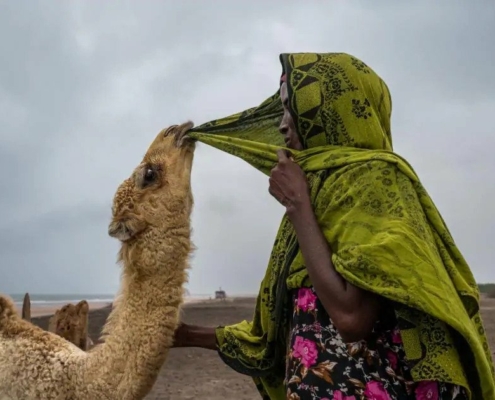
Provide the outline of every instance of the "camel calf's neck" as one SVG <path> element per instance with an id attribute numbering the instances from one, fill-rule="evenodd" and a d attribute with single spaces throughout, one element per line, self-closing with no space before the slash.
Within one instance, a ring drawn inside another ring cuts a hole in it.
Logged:
<path id="1" fill-rule="evenodd" d="M 123 266 L 123 285 L 104 329 L 104 344 L 95 348 L 87 365 L 87 380 L 106 387 L 111 386 L 117 389 L 117 398 L 122 399 L 141 398 L 149 391 L 156 380 L 160 366 L 164 363 L 168 350 L 172 346 L 173 336 L 178 323 L 180 306 L 183 300 L 183 286 L 187 279 L 188 258 L 191 248 L 189 223 L 167 232 L 153 233 L 154 240 L 150 241 L 140 240 L 135 243 L 123 246 L 120 255 Z M 135 375 L 148 377 L 143 380 L 132 379 Z M 125 352 L 118 349 L 126 348 Z M 183 216 L 188 221 L 189 217 Z"/>

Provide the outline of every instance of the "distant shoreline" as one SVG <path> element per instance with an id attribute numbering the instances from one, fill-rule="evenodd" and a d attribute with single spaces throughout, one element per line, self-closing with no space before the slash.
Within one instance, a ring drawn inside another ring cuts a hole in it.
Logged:
<path id="1" fill-rule="evenodd" d="M 32 318 L 48 316 L 52 316 L 57 310 L 62 308 L 66 303 L 59 303 L 61 304 L 40 305 L 34 304 L 36 305 L 31 305 L 31 316 Z M 88 302 L 89 307 L 90 311 L 97 310 L 111 305 L 111 302 Z M 16 304 L 17 311 L 21 316 L 22 309 L 22 305 Z M 78 304 L 75 302 L 71 304 Z"/>
<path id="2" fill-rule="evenodd" d="M 81 300 L 71 300 L 73 301 L 61 302 L 55 302 L 46 304 L 40 303 L 31 304 L 31 318 L 52 316 L 57 310 L 70 303 L 75 304 Z M 209 304 L 222 303 L 222 300 L 214 299 L 213 296 L 209 297 L 203 297 L 187 296 L 184 300 L 184 306 L 196 304 Z M 98 310 L 112 305 L 113 301 L 94 301 L 88 300 L 88 303 L 90 311 Z M 223 301 L 227 302 L 231 302 L 235 300 L 250 300 L 255 299 L 256 296 L 247 296 L 240 296 L 228 297 Z M 22 303 L 16 302 L 16 308 L 20 316 L 22 309 Z"/>

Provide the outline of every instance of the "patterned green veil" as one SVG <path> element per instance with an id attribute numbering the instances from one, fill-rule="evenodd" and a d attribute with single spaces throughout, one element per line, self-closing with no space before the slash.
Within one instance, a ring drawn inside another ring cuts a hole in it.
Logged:
<path id="1" fill-rule="evenodd" d="M 473 399 L 495 399 L 494 368 L 479 311 L 479 292 L 473 276 L 436 207 L 411 166 L 393 151 L 390 123 L 391 98 L 386 84 L 371 68 L 356 58 L 342 53 L 318 54 L 282 54 L 280 58 L 287 80 L 290 108 L 305 151 L 292 151 L 295 160 L 305 172 L 310 183 L 312 202 L 320 225 L 332 249 L 334 266 L 346 280 L 359 287 L 380 295 L 393 304 L 414 381 L 435 380 L 453 383 L 468 388 Z M 253 377 L 264 399 L 286 399 L 283 381 L 290 306 L 288 291 L 310 285 L 294 231 L 288 219 L 283 217 L 258 295 L 253 321 L 217 328 L 218 349 L 223 360 L 237 371 Z M 239 157 L 267 175 L 276 163 L 276 150 L 284 145 L 278 129 L 283 110 L 278 92 L 257 107 L 194 128 L 191 135 L 200 141 Z"/>

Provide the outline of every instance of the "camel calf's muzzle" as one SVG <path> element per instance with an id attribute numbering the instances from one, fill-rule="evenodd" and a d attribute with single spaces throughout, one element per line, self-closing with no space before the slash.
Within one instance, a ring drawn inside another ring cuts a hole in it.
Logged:
<path id="1" fill-rule="evenodd" d="M 193 128 L 194 124 L 191 120 L 180 125 L 174 125 L 169 127 L 164 133 L 164 138 L 169 136 L 174 135 L 174 144 L 178 147 L 188 147 L 192 144 L 196 142 L 196 140 L 186 134 Z"/>

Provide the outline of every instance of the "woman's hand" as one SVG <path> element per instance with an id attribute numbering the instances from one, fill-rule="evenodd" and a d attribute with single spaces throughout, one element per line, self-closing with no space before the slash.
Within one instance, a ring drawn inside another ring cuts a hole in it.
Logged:
<path id="1" fill-rule="evenodd" d="M 188 347 L 188 340 L 189 332 L 188 325 L 182 322 L 180 322 L 176 330 L 175 329 L 173 347 Z"/>
<path id="2" fill-rule="evenodd" d="M 308 182 L 305 174 L 297 163 L 294 162 L 290 156 L 283 148 L 277 151 L 278 160 L 278 164 L 271 170 L 271 174 L 269 180 L 269 193 L 283 205 L 286 207 L 288 214 L 298 210 L 302 207 L 310 206 L 311 202 Z"/>
<path id="3" fill-rule="evenodd" d="M 216 350 L 216 337 L 215 328 L 190 325 L 180 322 L 174 334 L 174 341 L 172 347 L 198 347 L 207 349 Z"/>

